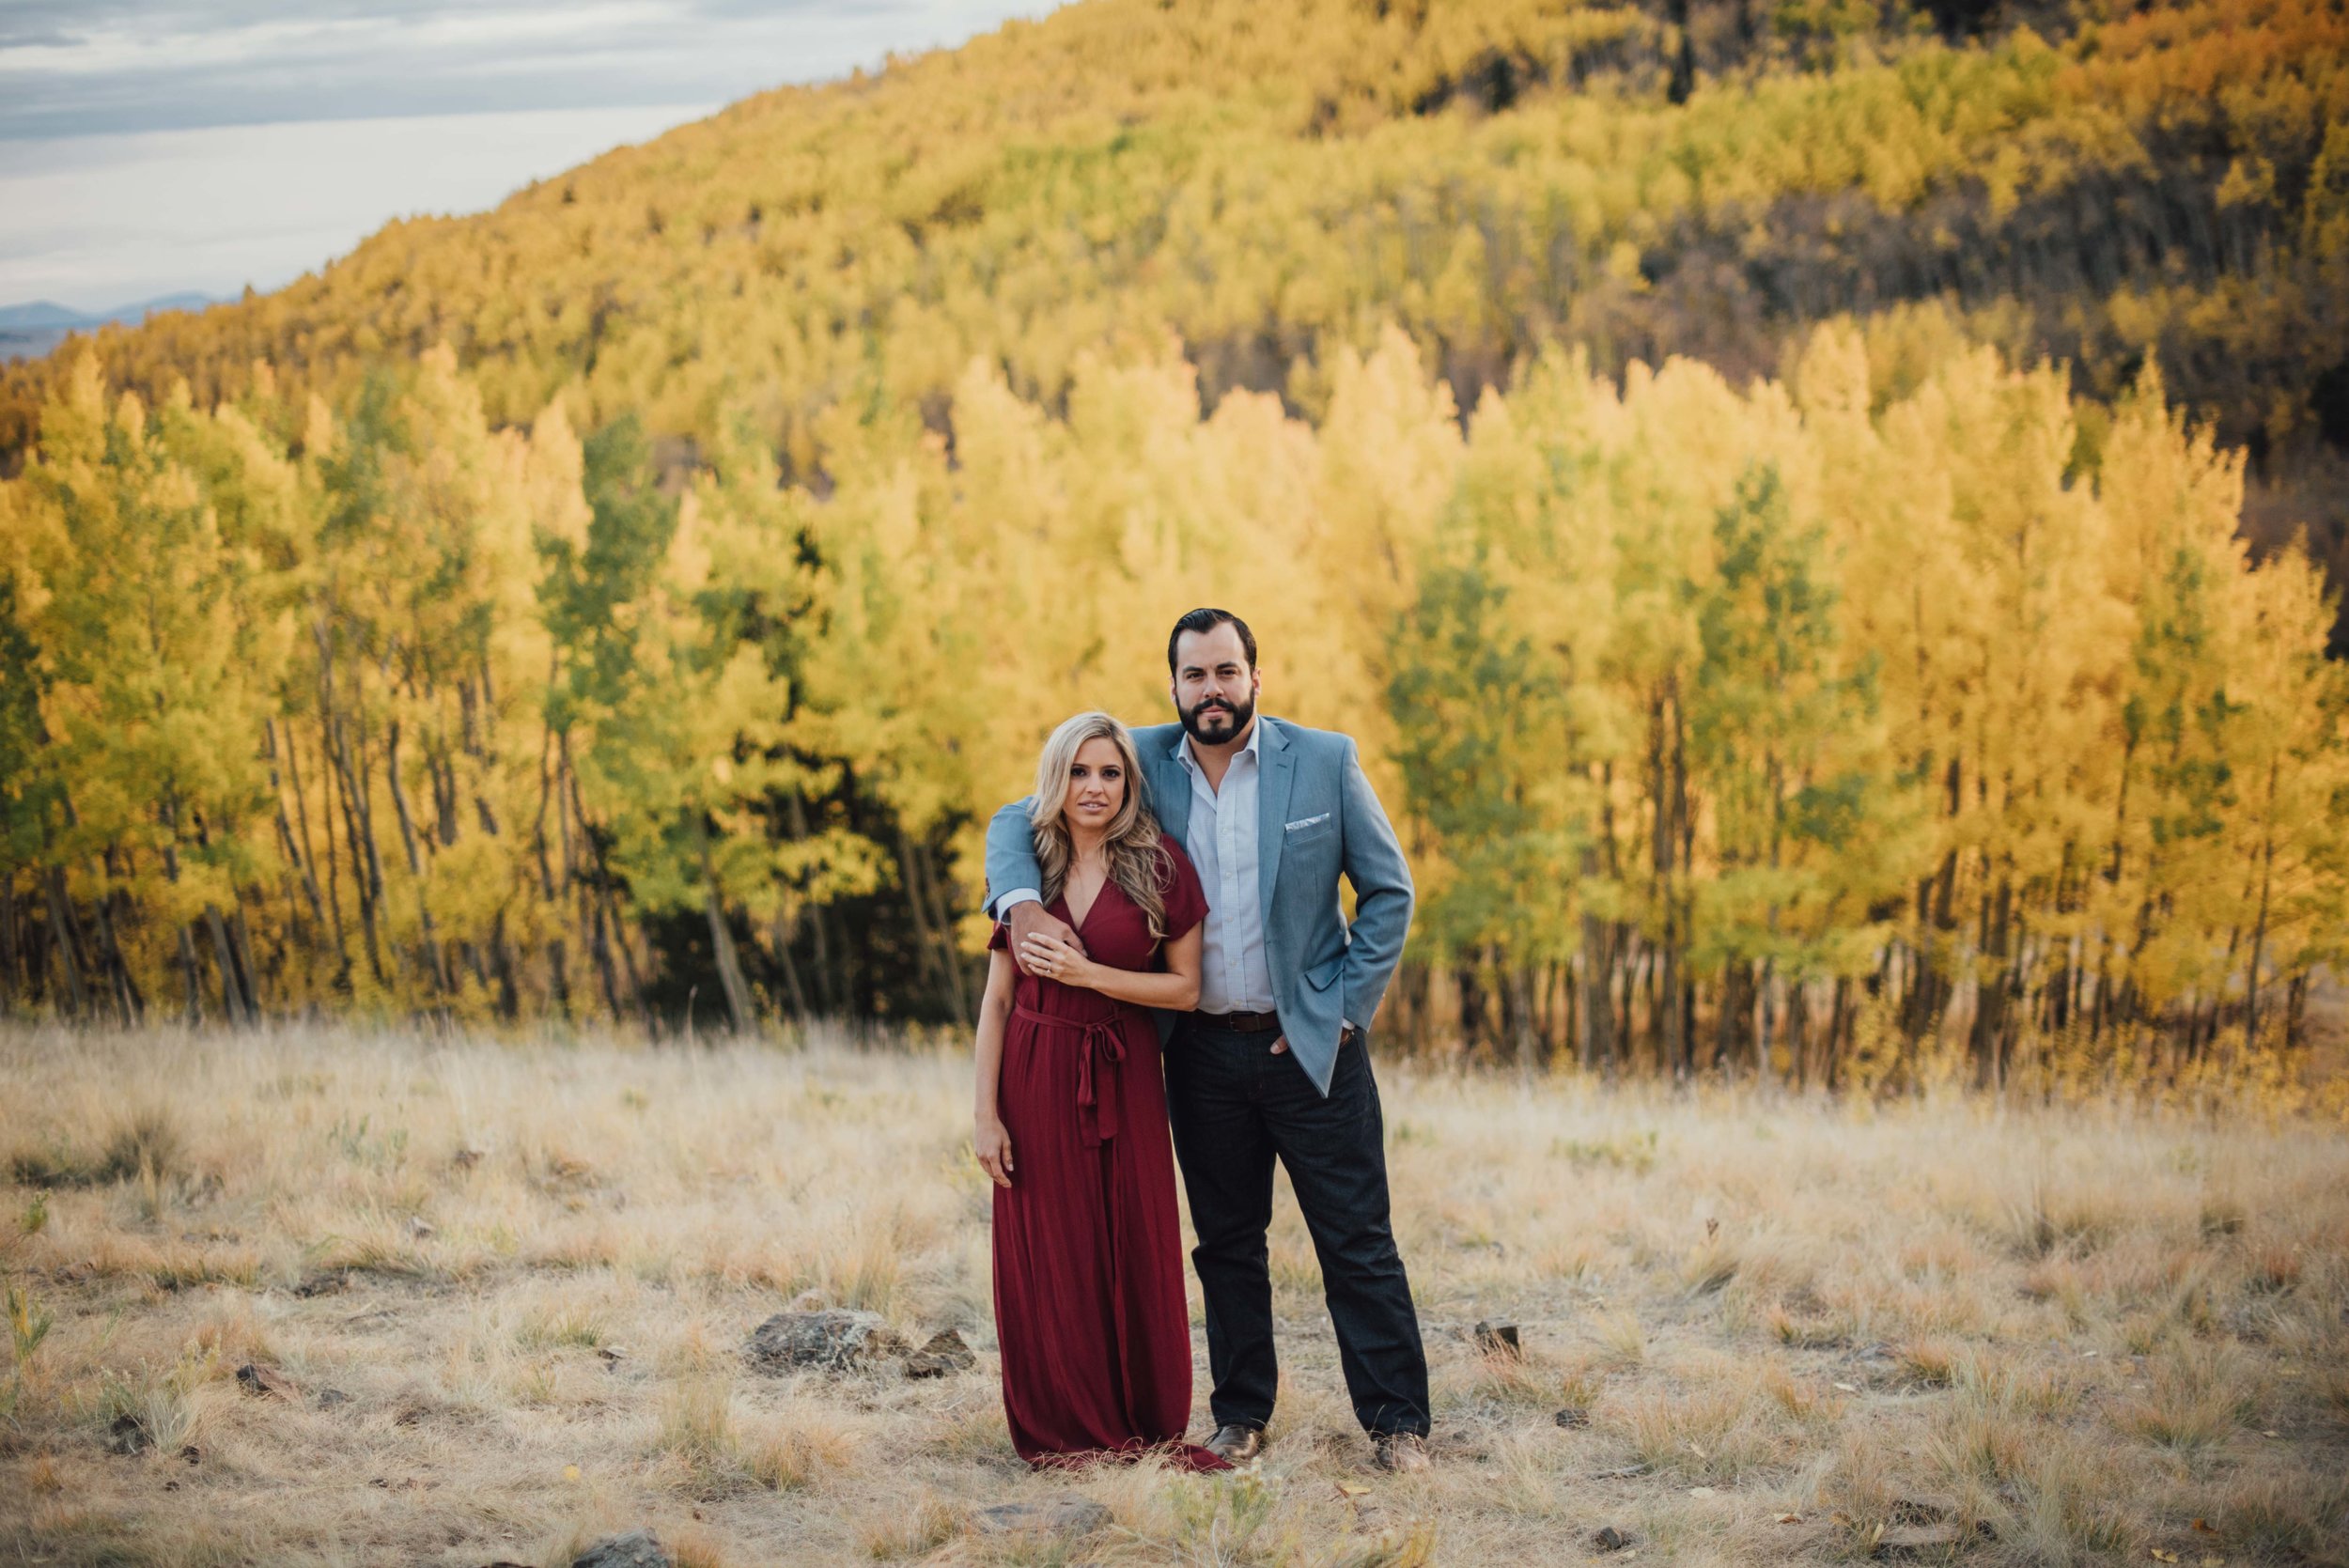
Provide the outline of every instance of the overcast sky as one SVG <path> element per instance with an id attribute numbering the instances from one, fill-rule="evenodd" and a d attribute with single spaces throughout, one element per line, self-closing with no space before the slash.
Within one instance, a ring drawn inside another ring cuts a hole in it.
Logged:
<path id="1" fill-rule="evenodd" d="M 94 311 L 187 288 L 219 296 L 274 287 L 323 264 L 395 216 L 479 210 L 523 185 L 771 85 L 825 80 L 899 54 L 957 43 L 1011 17 L 1049 11 L 1049 0 L 0 0 L 0 305 L 42 298 Z"/>

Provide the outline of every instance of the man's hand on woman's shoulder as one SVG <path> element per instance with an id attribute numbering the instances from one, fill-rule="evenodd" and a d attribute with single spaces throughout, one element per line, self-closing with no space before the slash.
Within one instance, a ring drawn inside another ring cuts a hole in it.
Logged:
<path id="1" fill-rule="evenodd" d="M 1004 917 L 1010 935 L 1009 946 L 1012 955 L 1023 973 L 1032 973 L 1021 955 L 1028 939 L 1039 936 L 1052 938 L 1073 946 L 1081 955 L 1085 952 L 1084 945 L 1072 927 L 1048 911 L 1039 900 L 1026 899 L 1012 908 Z"/>

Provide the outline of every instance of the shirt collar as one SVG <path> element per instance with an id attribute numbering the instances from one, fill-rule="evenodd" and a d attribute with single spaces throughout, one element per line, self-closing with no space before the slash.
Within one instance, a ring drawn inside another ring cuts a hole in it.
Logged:
<path id="1" fill-rule="evenodd" d="M 1173 750 L 1174 757 L 1187 769 L 1196 774 L 1201 772 L 1192 750 L 1190 737 L 1187 731 L 1178 731 Z M 1241 753 L 1249 755 L 1261 767 L 1261 743 L 1267 720 L 1259 713 L 1252 722 L 1249 739 L 1241 749 Z"/>

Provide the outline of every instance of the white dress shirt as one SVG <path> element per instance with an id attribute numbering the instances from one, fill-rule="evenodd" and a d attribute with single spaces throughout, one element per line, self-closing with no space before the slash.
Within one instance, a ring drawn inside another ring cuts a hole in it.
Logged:
<path id="1" fill-rule="evenodd" d="M 1258 824 L 1262 722 L 1252 722 L 1248 742 L 1231 757 L 1220 787 L 1210 784 L 1187 735 L 1177 739 L 1174 753 L 1190 779 L 1192 798 L 1184 845 L 1207 893 L 1209 911 L 1204 923 L 1199 1012 L 1217 1015 L 1237 1011 L 1270 1013 L 1277 1006 L 1265 947 L 1259 883 Z"/>

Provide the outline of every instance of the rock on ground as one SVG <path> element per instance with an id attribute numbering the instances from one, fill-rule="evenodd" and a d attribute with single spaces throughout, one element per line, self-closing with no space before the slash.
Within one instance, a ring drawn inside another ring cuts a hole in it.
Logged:
<path id="1" fill-rule="evenodd" d="M 1505 1358 L 1518 1358 L 1523 1355 L 1518 1326 L 1513 1321 L 1491 1320 L 1477 1322 L 1472 1331 L 1473 1343 L 1482 1355 Z"/>
<path id="2" fill-rule="evenodd" d="M 1957 1525 L 1944 1523 L 1920 1526 L 1898 1527 L 1885 1530 L 1875 1544 L 1872 1555 L 1879 1559 L 1945 1555 L 1967 1538 Z"/>
<path id="3" fill-rule="evenodd" d="M 906 1354 L 910 1346 L 878 1313 L 831 1309 L 818 1312 L 786 1312 L 769 1318 L 753 1332 L 745 1351 L 753 1364 L 772 1372 L 812 1367 L 841 1371 L 880 1358 Z"/>
<path id="4" fill-rule="evenodd" d="M 573 1560 L 572 1568 L 674 1568 L 673 1560 L 653 1532 L 643 1529 L 598 1542 Z"/>
<path id="5" fill-rule="evenodd" d="M 1044 1501 L 1009 1503 L 977 1511 L 972 1516 L 972 1527 L 981 1534 L 1047 1533 L 1066 1537 L 1078 1537 L 1108 1527 L 1113 1516 L 1106 1506 L 1091 1499 L 1070 1498 Z"/>
<path id="6" fill-rule="evenodd" d="M 1976 1520 L 1969 1530 L 1957 1522 L 1908 1527 L 1896 1527 L 1885 1529 L 1873 1554 L 1880 1558 L 1934 1555 L 1979 1541 L 1994 1541 L 1998 1539 L 1997 1529 L 1989 1520 Z"/>
<path id="7" fill-rule="evenodd" d="M 238 1368 L 236 1379 L 241 1390 L 250 1396 L 289 1399 L 295 1397 L 295 1389 L 290 1381 L 274 1367 L 258 1363 L 246 1363 Z"/>
<path id="8" fill-rule="evenodd" d="M 908 1358 L 905 1363 L 905 1374 L 910 1378 L 941 1377 L 970 1370 L 976 1365 L 976 1356 L 957 1331 L 948 1328 L 934 1335 L 919 1350 Z"/>
<path id="9" fill-rule="evenodd" d="M 1959 1504 L 1953 1497 L 1945 1494 L 1927 1492 L 1913 1492 L 1897 1497 L 1891 1508 L 1892 1522 L 1896 1524 L 1916 1525 L 1942 1522 L 1954 1518 L 1959 1514 Z"/>

